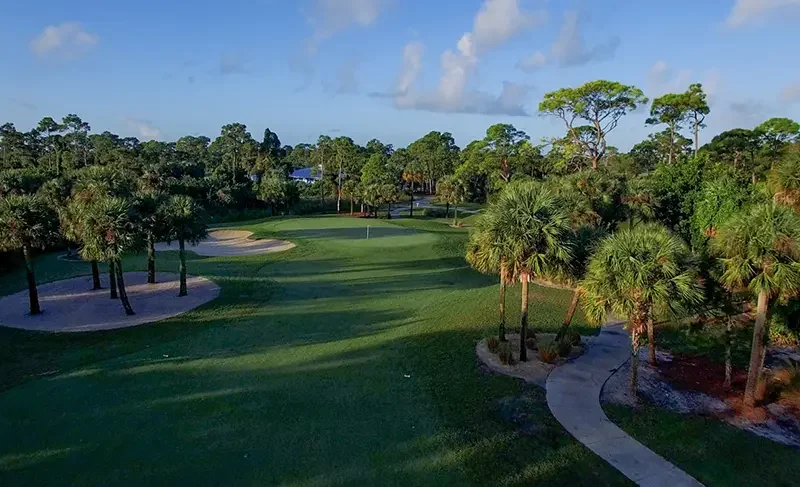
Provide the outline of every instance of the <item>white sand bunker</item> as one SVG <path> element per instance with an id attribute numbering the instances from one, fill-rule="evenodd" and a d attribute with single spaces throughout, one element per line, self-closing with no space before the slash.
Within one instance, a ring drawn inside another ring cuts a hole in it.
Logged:
<path id="1" fill-rule="evenodd" d="M 195 246 L 190 246 L 186 249 L 202 256 L 227 256 L 250 255 L 284 251 L 295 247 L 294 243 L 272 239 L 249 239 L 253 232 L 238 230 L 218 230 L 210 232 L 208 238 Z M 160 243 L 155 246 L 157 251 L 178 250 L 178 242 L 173 242 L 170 244 Z"/>
<path id="2" fill-rule="evenodd" d="M 158 284 L 146 284 L 147 272 L 125 272 L 125 286 L 132 307 L 136 314 L 127 317 L 119 299 L 111 299 L 106 275 L 102 276 L 103 289 L 92 291 L 92 279 L 90 275 L 38 285 L 40 303 L 43 314 L 30 317 L 27 290 L 0 299 L 0 325 L 28 330 L 56 332 L 78 332 L 114 329 L 155 322 L 179 315 L 195 308 L 217 297 L 221 289 L 212 281 L 203 277 L 187 276 L 188 296 L 178 297 L 179 287 L 178 274 L 161 272 L 157 273 Z"/>

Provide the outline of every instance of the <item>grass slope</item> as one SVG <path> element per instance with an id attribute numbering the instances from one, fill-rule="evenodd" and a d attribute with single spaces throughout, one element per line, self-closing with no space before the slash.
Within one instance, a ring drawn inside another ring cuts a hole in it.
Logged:
<path id="1" fill-rule="evenodd" d="M 296 242 L 297 248 L 279 255 L 190 259 L 188 272 L 213 278 L 222 288 L 220 298 L 190 313 L 156 324 L 102 333 L 53 335 L 0 329 L 0 485 L 294 485 L 623 485 L 627 480 L 572 439 L 549 415 L 541 389 L 524 390 L 519 381 L 483 373 L 475 362 L 474 341 L 495 331 L 497 291 L 496 279 L 474 273 L 462 259 L 465 232 L 431 221 L 379 222 L 340 217 L 274 219 L 244 227 L 261 237 L 274 236 Z M 570 296 L 566 292 L 532 287 L 531 315 L 537 328 L 557 328 Z M 529 399 L 526 413 L 537 422 L 539 434 L 521 437 L 514 425 L 499 419 L 498 399 L 523 394 Z M 88 273 L 88 264 L 62 262 L 47 254 L 36 261 L 41 282 Z M 0 278 L 0 295 L 21 290 L 24 282 L 17 273 Z M 177 268 L 176 253 L 159 254 L 158 267 L 165 270 Z M 133 256 L 125 261 L 126 270 L 144 269 L 144 256 Z M 510 292 L 508 309 L 519 309 L 518 287 Z M 578 327 L 591 331 L 580 318 Z M 519 319 L 513 310 L 508 321 Z"/>

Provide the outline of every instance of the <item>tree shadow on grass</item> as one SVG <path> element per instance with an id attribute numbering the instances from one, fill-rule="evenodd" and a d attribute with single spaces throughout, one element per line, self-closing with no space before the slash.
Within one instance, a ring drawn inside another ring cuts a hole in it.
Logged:
<path id="1" fill-rule="evenodd" d="M 64 481 L 81 485 L 139 485 L 152 483 L 210 485 L 428 485 L 500 484 L 625 485 L 621 476 L 577 444 L 555 422 L 548 412 L 542 391 L 524 391 L 518 381 L 481 372 L 475 362 L 473 332 L 449 331 L 394 338 L 382 333 L 361 337 L 280 347 L 256 345 L 250 349 L 218 356 L 164 357 L 134 361 L 132 356 L 101 363 L 91 368 L 37 382 L 31 390 L 18 389 L 0 398 L 0 477 L 15 485 L 47 485 Z M 547 430 L 546 436 L 524 436 L 497 415 L 497 399 L 522 393 L 532 394 L 531 412 Z M 59 398 L 51 402 L 30 401 L 31 395 Z M 432 348 L 437 350 L 438 363 L 427 356 Z"/>

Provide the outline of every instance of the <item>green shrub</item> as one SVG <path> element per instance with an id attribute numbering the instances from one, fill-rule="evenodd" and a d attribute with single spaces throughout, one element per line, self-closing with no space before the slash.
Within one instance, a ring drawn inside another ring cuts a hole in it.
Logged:
<path id="1" fill-rule="evenodd" d="M 514 365 L 515 362 L 510 344 L 508 342 L 504 342 L 499 344 L 498 351 L 498 355 L 500 362 L 504 365 Z"/>
<path id="2" fill-rule="evenodd" d="M 551 342 L 546 344 L 540 345 L 538 352 L 539 353 L 539 357 L 542 362 L 553 364 L 557 362 L 559 354 L 555 343 Z"/>
<path id="3" fill-rule="evenodd" d="M 525 345 L 528 350 L 536 350 L 538 347 L 538 342 L 537 337 L 534 336 L 526 338 Z"/>
<path id="4" fill-rule="evenodd" d="M 437 218 L 445 218 L 449 217 L 449 213 L 445 209 L 439 208 L 423 208 L 422 215 L 426 217 Z"/>
<path id="5" fill-rule="evenodd" d="M 499 348 L 500 343 L 497 337 L 492 336 L 487 339 L 487 347 L 491 353 L 497 353 Z"/>
<path id="6" fill-rule="evenodd" d="M 576 330 L 572 329 L 568 331 L 566 335 L 566 339 L 574 346 L 578 346 L 581 342 L 581 337 L 580 333 Z"/>
<path id="7" fill-rule="evenodd" d="M 771 317 L 769 328 L 769 344 L 785 347 L 795 347 L 800 346 L 800 334 L 787 326 L 785 321 L 777 317 Z"/>
<path id="8" fill-rule="evenodd" d="M 564 337 L 557 342 L 556 346 L 558 355 L 562 357 L 568 357 L 572 350 L 572 343 L 568 337 Z"/>

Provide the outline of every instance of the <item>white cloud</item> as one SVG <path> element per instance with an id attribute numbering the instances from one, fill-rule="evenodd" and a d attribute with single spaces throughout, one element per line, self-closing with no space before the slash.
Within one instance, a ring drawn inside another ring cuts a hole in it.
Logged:
<path id="1" fill-rule="evenodd" d="M 604 61 L 612 58 L 615 54 L 620 42 L 619 37 L 614 37 L 603 43 L 587 48 L 584 41 L 580 26 L 580 14 L 576 11 L 567 11 L 564 15 L 564 20 L 558 37 L 552 47 L 552 57 L 563 67 L 584 65 L 593 61 Z"/>
<path id="2" fill-rule="evenodd" d="M 56 55 L 68 59 L 76 58 L 84 54 L 89 50 L 97 45 L 99 38 L 94 34 L 87 32 L 79 23 L 73 22 L 65 22 L 59 25 L 52 25 L 45 27 L 41 33 L 30 41 L 30 48 L 37 55 L 41 57 L 49 55 Z"/>
<path id="3" fill-rule="evenodd" d="M 397 92 L 394 98 L 396 108 L 417 109 L 441 112 L 451 112 L 520 115 L 527 115 L 523 106 L 530 87 L 506 81 L 500 94 L 495 95 L 482 91 L 468 89 L 470 79 L 479 63 L 479 57 L 496 48 L 524 30 L 532 28 L 544 20 L 545 14 L 541 12 L 528 12 L 520 10 L 520 0 L 485 0 L 474 18 L 472 31 L 464 33 L 457 42 L 455 50 L 447 49 L 440 56 L 441 75 L 436 89 L 426 92 L 416 92 L 410 89 L 420 72 L 422 51 L 421 46 L 405 47 L 403 65 L 398 79 Z"/>
<path id="4" fill-rule="evenodd" d="M 548 60 L 547 56 L 541 51 L 536 51 L 536 52 L 518 62 L 516 66 L 519 69 L 526 72 L 533 72 L 541 68 L 547 64 Z"/>
<path id="5" fill-rule="evenodd" d="M 479 55 L 502 44 L 515 35 L 524 30 L 540 24 L 546 20 L 546 15 L 543 11 L 527 12 L 520 10 L 519 0 L 486 0 L 481 7 L 475 18 L 471 37 L 474 42 L 475 51 L 470 54 Z"/>
<path id="6" fill-rule="evenodd" d="M 457 103 L 446 103 L 439 97 L 437 92 L 432 92 L 417 94 L 411 94 L 395 98 L 395 107 L 402 109 L 413 109 L 447 113 L 461 113 L 491 115 L 530 116 L 524 106 L 529 93 L 533 90 L 533 86 L 508 81 L 504 81 L 502 90 L 498 96 L 484 91 L 475 90 L 466 92 L 459 98 Z"/>
<path id="7" fill-rule="evenodd" d="M 139 139 L 144 140 L 149 140 L 160 139 L 162 135 L 161 131 L 152 125 L 150 121 L 141 120 L 133 118 L 126 118 L 125 122 L 129 129 L 134 131 Z"/>
<path id="8" fill-rule="evenodd" d="M 800 0 L 736 0 L 730 13 L 726 21 L 727 26 L 731 28 L 738 28 L 759 20 L 763 20 L 769 15 L 779 11 L 785 11 L 788 9 L 800 9 Z"/>
<path id="9" fill-rule="evenodd" d="M 396 85 L 397 93 L 402 94 L 407 93 L 421 72 L 422 66 L 422 58 L 424 54 L 425 47 L 423 43 L 419 41 L 413 41 L 406 44 L 403 51 L 403 62 L 401 70 L 398 76 Z"/>
<path id="10" fill-rule="evenodd" d="M 682 69 L 675 72 L 666 61 L 658 60 L 651 68 L 647 75 L 648 85 L 648 93 L 654 97 L 662 95 L 666 93 L 673 93 L 682 92 L 686 90 L 691 82 L 692 71 L 687 69 Z"/>
<path id="11" fill-rule="evenodd" d="M 384 9 L 391 4 L 393 0 L 308 0 L 302 4 L 301 9 L 312 29 L 312 34 L 306 39 L 301 48 L 289 57 L 289 66 L 291 70 L 305 77 L 305 82 L 298 90 L 306 89 L 311 84 L 314 74 L 314 58 L 317 53 L 320 43 L 352 27 L 367 27 L 371 25 L 377 20 Z"/>
<path id="12" fill-rule="evenodd" d="M 526 72 L 533 72 L 552 62 L 562 67 L 581 66 L 596 61 L 605 61 L 613 58 L 620 43 L 619 37 L 611 37 L 606 41 L 587 48 L 581 29 L 581 16 L 579 12 L 574 10 L 564 12 L 564 19 L 557 38 L 552 45 L 549 57 L 542 52 L 538 51 L 518 62 L 516 67 Z"/>
<path id="13" fill-rule="evenodd" d="M 375 22 L 384 8 L 389 4 L 391 0 L 312 0 L 308 20 L 313 29 L 313 34 L 308 47 L 314 55 L 317 43 L 353 26 L 367 27 Z"/>
<path id="14" fill-rule="evenodd" d="M 786 85 L 781 91 L 780 98 L 781 102 L 793 104 L 792 103 L 800 102 L 800 81 L 799 81 Z"/>

